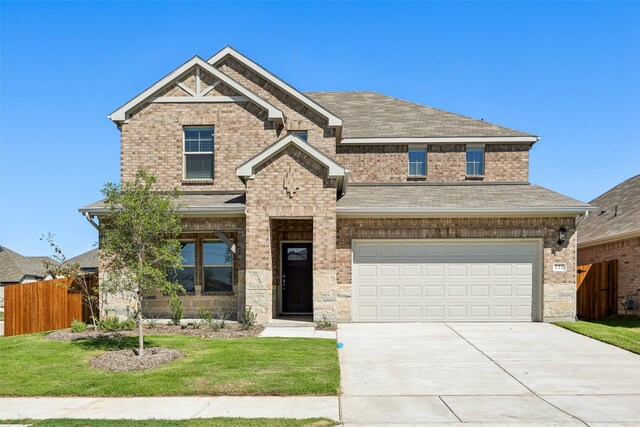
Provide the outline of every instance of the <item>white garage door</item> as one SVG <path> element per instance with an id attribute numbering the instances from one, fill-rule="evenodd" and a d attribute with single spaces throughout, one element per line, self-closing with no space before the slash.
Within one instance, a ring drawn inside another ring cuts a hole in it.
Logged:
<path id="1" fill-rule="evenodd" d="M 534 285 L 537 281 L 538 246 L 536 241 L 508 241 L 495 239 L 470 241 L 452 240 L 413 240 L 353 241 L 353 290 L 352 320 L 356 322 L 379 321 L 388 322 L 435 321 L 535 321 L 539 296 L 534 296 Z"/>

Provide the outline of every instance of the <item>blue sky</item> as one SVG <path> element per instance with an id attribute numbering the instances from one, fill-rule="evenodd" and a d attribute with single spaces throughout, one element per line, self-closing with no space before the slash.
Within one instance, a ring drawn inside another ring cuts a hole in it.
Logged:
<path id="1" fill-rule="evenodd" d="M 51 253 L 39 236 L 51 231 L 68 256 L 90 250 L 98 235 L 76 208 L 99 199 L 102 184 L 119 180 L 119 132 L 105 116 L 195 54 L 207 58 L 226 45 L 231 45 L 301 90 L 371 90 L 485 120 L 543 136 L 531 152 L 530 181 L 587 202 L 640 170 L 640 2 L 451 2 L 254 3 L 192 2 L 1 2 L 0 183 L 0 244 L 27 255 L 43 255 Z"/>

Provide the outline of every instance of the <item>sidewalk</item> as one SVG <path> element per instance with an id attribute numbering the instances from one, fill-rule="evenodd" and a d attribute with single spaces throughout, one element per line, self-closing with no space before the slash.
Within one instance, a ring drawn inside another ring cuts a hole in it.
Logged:
<path id="1" fill-rule="evenodd" d="M 339 421 L 339 402 L 337 396 L 294 396 L 288 397 L 266 396 L 259 397 L 249 396 L 222 396 L 218 397 L 139 397 L 117 398 L 69 397 L 0 398 L 0 414 L 2 419 L 45 419 L 54 418 L 95 419 L 168 419 L 172 420 L 196 418 L 230 417 L 251 418 L 326 418 Z"/>

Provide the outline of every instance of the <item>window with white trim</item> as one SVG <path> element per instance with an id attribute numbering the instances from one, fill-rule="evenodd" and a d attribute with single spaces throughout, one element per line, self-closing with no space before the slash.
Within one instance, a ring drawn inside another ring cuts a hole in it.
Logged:
<path id="1" fill-rule="evenodd" d="M 426 176 L 426 149 L 421 149 L 419 150 L 408 150 L 408 175 L 410 176 L 417 177 L 415 176 L 421 177 Z"/>
<path id="2" fill-rule="evenodd" d="M 182 285 L 186 293 L 195 293 L 195 283 L 196 245 L 194 241 L 181 241 L 181 249 L 182 267 L 169 269 L 168 274 L 168 280 L 174 283 L 178 283 Z"/>
<path id="3" fill-rule="evenodd" d="M 233 254 L 226 244 L 220 241 L 204 241 L 202 246 L 203 254 L 203 292 L 233 292 Z"/>
<path id="4" fill-rule="evenodd" d="M 184 178 L 188 180 L 209 180 L 213 179 L 214 167 L 214 127 L 184 127 Z"/>
<path id="5" fill-rule="evenodd" d="M 466 148 L 466 175 L 469 177 L 480 177 L 484 175 L 484 148 Z"/>

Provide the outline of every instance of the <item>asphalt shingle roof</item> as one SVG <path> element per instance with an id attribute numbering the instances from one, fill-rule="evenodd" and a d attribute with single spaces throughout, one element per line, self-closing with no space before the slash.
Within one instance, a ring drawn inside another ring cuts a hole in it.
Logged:
<path id="1" fill-rule="evenodd" d="M 190 208 L 232 208 L 234 207 L 243 208 L 245 204 L 245 197 L 244 193 L 235 193 L 233 194 L 181 194 L 178 199 L 178 203 Z M 105 208 L 104 199 L 78 209 L 82 212 L 99 210 Z"/>
<path id="2" fill-rule="evenodd" d="M 69 259 L 68 262 L 73 263 L 78 263 L 81 269 L 87 269 L 98 268 L 98 249 L 96 248 Z"/>
<path id="3" fill-rule="evenodd" d="M 536 136 L 530 134 L 500 126 L 491 123 L 452 113 L 431 107 L 372 92 L 307 92 L 306 95 L 336 115 L 343 119 L 343 138 L 404 137 L 509 137 Z"/>
<path id="4" fill-rule="evenodd" d="M 30 257 L 24 256 L 5 247 L 2 247 L 0 253 L 0 283 L 17 283 L 21 281 L 25 275 L 31 275 L 43 277 L 46 276 L 46 270 L 43 263 L 46 260 L 52 262 L 54 261 L 48 257 Z"/>
<path id="5" fill-rule="evenodd" d="M 596 211 L 592 212 L 580 225 L 578 231 L 578 244 L 584 243 L 595 240 L 604 239 L 636 232 L 640 232 L 640 175 L 636 175 L 618 185 L 591 201 L 590 204 L 596 207 Z"/>
<path id="6" fill-rule="evenodd" d="M 502 184 L 461 184 L 430 184 L 418 185 L 414 184 L 362 185 L 352 184 L 345 195 L 338 201 L 337 208 L 358 208 L 373 209 L 377 208 L 422 209 L 489 209 L 572 208 L 585 209 L 590 208 L 587 204 L 539 186 L 526 183 Z"/>

